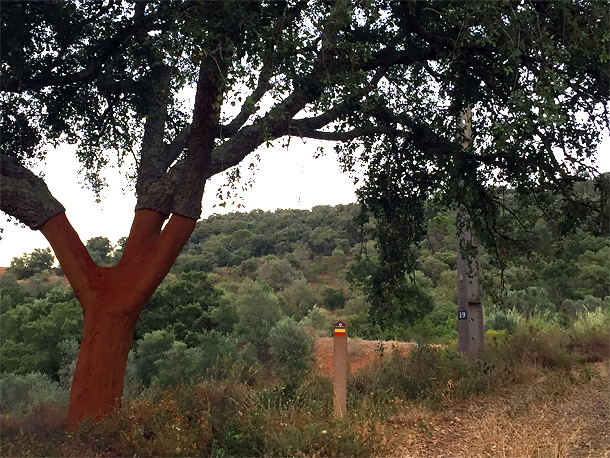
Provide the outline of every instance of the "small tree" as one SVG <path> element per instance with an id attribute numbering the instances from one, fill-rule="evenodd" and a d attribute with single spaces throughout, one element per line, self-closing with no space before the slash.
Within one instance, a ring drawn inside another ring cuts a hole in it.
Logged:
<path id="1" fill-rule="evenodd" d="M 260 284 L 261 283 L 246 280 L 240 287 L 236 297 L 239 319 L 236 326 L 236 330 L 242 341 L 253 345 L 258 355 L 263 357 L 268 355 L 268 341 L 269 334 L 274 325 L 282 318 L 282 314 L 277 297 L 269 286 Z"/>
<path id="2" fill-rule="evenodd" d="M 312 359 L 311 352 L 313 347 L 314 339 L 308 335 L 303 326 L 290 317 L 284 317 L 271 329 L 267 342 L 269 346 L 269 351 L 273 359 L 273 370 L 287 382 L 292 383 L 296 382 L 301 379 L 308 369 Z"/>
<path id="3" fill-rule="evenodd" d="M 113 248 L 108 238 L 104 237 L 95 237 L 88 240 L 86 245 L 87 250 L 94 261 L 98 264 L 106 264 L 109 260 L 109 256 L 113 250 Z"/>

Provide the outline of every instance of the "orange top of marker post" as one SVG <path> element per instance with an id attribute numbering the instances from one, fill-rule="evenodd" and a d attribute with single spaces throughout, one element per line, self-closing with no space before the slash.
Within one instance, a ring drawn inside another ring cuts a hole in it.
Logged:
<path id="1" fill-rule="evenodd" d="M 345 321 L 337 321 L 334 326 L 334 335 L 335 337 L 342 336 L 346 336 L 346 325 Z"/>

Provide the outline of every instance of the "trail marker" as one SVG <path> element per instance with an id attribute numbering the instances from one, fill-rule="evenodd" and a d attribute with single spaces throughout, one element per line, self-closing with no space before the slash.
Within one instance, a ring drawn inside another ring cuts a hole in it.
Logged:
<path id="1" fill-rule="evenodd" d="M 333 396 L 334 414 L 336 418 L 342 418 L 346 411 L 347 365 L 347 344 L 346 321 L 336 321 L 334 328 L 334 367 L 333 374 L 334 378 L 333 385 Z"/>

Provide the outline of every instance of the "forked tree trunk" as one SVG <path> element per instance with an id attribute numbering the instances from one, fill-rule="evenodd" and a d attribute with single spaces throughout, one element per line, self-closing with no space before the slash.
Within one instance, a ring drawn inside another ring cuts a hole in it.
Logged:
<path id="1" fill-rule="evenodd" d="M 162 231 L 166 216 L 158 212 L 150 210 L 137 210 L 129 237 L 119 264 L 114 267 L 99 267 L 93 261 L 63 212 L 51 218 L 40 230 L 50 242 L 83 309 L 84 325 L 82 340 L 71 389 L 68 415 L 66 427 L 72 429 L 85 419 L 92 418 L 99 419 L 119 406 L 123 390 L 123 383 L 127 360 L 135 326 L 141 311 L 171 267 L 195 226 L 195 219 L 173 215 Z"/>

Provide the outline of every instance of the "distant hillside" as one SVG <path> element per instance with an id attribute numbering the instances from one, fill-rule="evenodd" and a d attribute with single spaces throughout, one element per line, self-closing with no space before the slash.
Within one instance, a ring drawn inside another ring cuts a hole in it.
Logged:
<path id="1" fill-rule="evenodd" d="M 176 262 L 176 268 L 180 271 L 200 270 L 208 272 L 218 267 L 235 266 L 250 258 L 271 255 L 284 256 L 297 250 L 309 249 L 312 255 L 330 256 L 336 248 L 346 253 L 359 241 L 359 232 L 354 221 L 359 209 L 357 204 L 333 206 L 318 206 L 310 210 L 278 210 L 271 212 L 257 210 L 247 213 L 233 213 L 226 215 L 214 215 L 205 220 L 199 221 L 193 233 Z"/>

